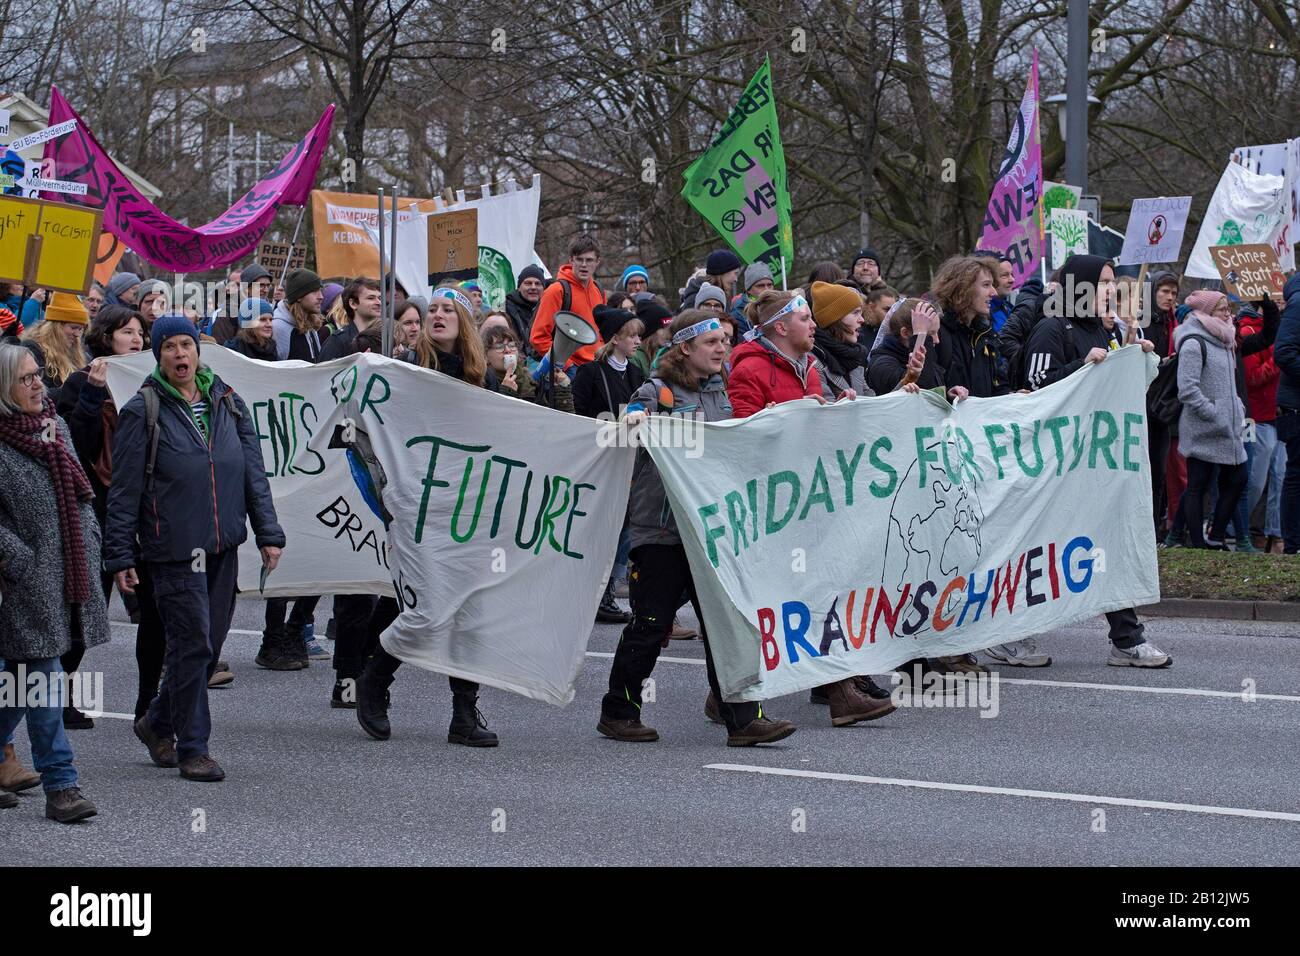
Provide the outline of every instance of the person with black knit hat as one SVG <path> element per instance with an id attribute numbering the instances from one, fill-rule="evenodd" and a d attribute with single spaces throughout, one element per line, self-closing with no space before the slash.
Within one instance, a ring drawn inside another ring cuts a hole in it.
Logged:
<path id="1" fill-rule="evenodd" d="M 886 287 L 887 283 L 883 277 L 879 255 L 873 248 L 865 247 L 858 251 L 850 265 L 848 271 L 849 278 L 857 284 L 864 293 Z"/>
<path id="2" fill-rule="evenodd" d="M 542 268 L 534 263 L 522 269 L 517 278 L 516 288 L 506 295 L 504 302 L 504 309 L 509 319 L 515 335 L 521 343 L 528 343 L 533 319 L 545 287 L 545 274 Z"/>
<path id="3" fill-rule="evenodd" d="M 736 254 L 728 249 L 717 249 L 708 255 L 703 273 L 694 274 L 681 292 L 682 296 L 678 314 L 687 309 L 697 307 L 697 295 L 705 284 L 713 285 L 724 291 L 724 309 L 736 290 L 737 282 L 744 264 Z"/>
<path id="4" fill-rule="evenodd" d="M 863 321 L 863 298 L 854 287 L 815 281 L 811 289 L 812 316 L 817 327 L 814 333 L 813 361 L 821 379 L 823 398 L 833 402 L 839 395 L 850 389 L 857 395 L 869 394 L 866 376 L 869 352 L 859 341 L 858 334 Z"/>
<path id="5" fill-rule="evenodd" d="M 1108 259 L 1092 255 L 1074 255 L 1067 259 L 1060 271 L 1060 287 L 1053 290 L 1044 304 L 1045 316 L 1034 328 L 1025 349 L 1028 386 L 1034 390 L 1043 388 L 1090 364 L 1103 362 L 1110 352 L 1111 336 L 1100 317 L 1115 310 L 1115 273 Z M 1106 613 L 1112 646 L 1108 664 L 1162 669 L 1172 664 L 1172 658 L 1144 638 L 1144 627 L 1133 608 Z M 1029 657 L 1029 666 L 1046 666 L 1037 660 L 1046 656 L 1025 652 L 1026 640 L 989 648 L 985 653 L 999 663 L 1026 666 L 1024 658 Z M 1155 346 L 1148 338 L 1139 342 L 1144 351 L 1152 352 Z"/>
<path id="6" fill-rule="evenodd" d="M 655 296 L 649 293 L 642 293 L 635 297 L 635 312 L 643 327 L 641 347 L 634 353 L 630 360 L 642 373 L 645 378 L 650 376 L 658 349 L 667 344 L 667 330 L 674 317 L 672 312 Z"/>
<path id="7" fill-rule="evenodd" d="M 252 414 L 237 394 L 201 361 L 199 337 L 193 322 L 181 315 L 159 317 L 150 331 L 156 368 L 119 412 L 104 540 L 104 566 L 124 593 L 133 592 L 138 580 L 136 566 L 147 561 L 166 635 L 166 673 L 147 713 L 134 726 L 157 767 L 179 767 L 183 779 L 212 782 L 224 779 L 224 771 L 209 755 L 208 683 L 228 632 L 236 596 L 238 548 L 246 538 L 250 521 L 267 571 L 275 569 L 286 538 L 277 520 Z"/>
<path id="8" fill-rule="evenodd" d="M 323 328 L 324 321 L 320 311 L 323 298 L 322 282 L 316 274 L 306 269 L 293 269 L 285 277 L 285 297 L 275 306 L 273 329 L 277 356 L 280 360 L 293 359 L 314 363 L 320 360 L 323 339 L 328 337 L 328 330 Z"/>

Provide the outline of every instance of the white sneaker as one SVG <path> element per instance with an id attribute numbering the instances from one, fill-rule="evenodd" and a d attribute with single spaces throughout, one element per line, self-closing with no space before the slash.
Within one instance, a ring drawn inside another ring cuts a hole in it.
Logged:
<path id="1" fill-rule="evenodd" d="M 1053 662 L 1051 657 L 1038 651 L 1035 641 L 1031 637 L 1017 641 L 998 645 L 985 649 L 984 653 L 996 663 L 1012 666 L 1033 667 L 1047 667 Z"/>
<path id="2" fill-rule="evenodd" d="M 1108 664 L 1112 666 L 1128 666 L 1154 668 L 1162 668 L 1171 666 L 1173 662 L 1172 657 L 1148 641 L 1128 649 L 1122 649 L 1112 644 Z"/>

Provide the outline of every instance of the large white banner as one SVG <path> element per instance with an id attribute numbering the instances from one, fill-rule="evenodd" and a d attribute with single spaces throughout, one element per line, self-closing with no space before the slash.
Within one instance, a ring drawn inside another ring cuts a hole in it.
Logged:
<path id="1" fill-rule="evenodd" d="M 1267 244 L 1273 247 L 1284 270 L 1295 268 L 1293 238 L 1290 233 L 1291 221 L 1290 198 L 1283 175 L 1255 174 L 1242 163 L 1230 162 L 1226 167 L 1206 210 L 1197 239 L 1190 255 L 1185 275 L 1192 277 L 1216 279 L 1220 277 L 1208 250 L 1212 245 Z"/>
<path id="2" fill-rule="evenodd" d="M 1291 212 L 1291 223 L 1287 238 L 1292 244 L 1300 240 L 1300 136 L 1282 143 L 1240 147 L 1230 153 L 1230 160 L 1243 165 L 1253 173 L 1283 176 Z"/>
<path id="3" fill-rule="evenodd" d="M 484 303 L 493 307 L 500 306 L 509 292 L 514 290 L 516 276 L 526 266 L 540 262 L 534 250 L 540 203 L 540 176 L 527 189 L 518 189 L 442 207 L 439 211 L 478 209 L 479 283 L 484 293 Z M 398 214 L 396 276 L 408 293 L 428 296 L 428 229 L 426 221 L 430 211 L 408 217 L 404 211 Z M 379 238 L 377 225 L 372 221 L 361 223 L 373 245 Z"/>
<path id="4" fill-rule="evenodd" d="M 286 543 L 279 567 L 267 579 L 265 595 L 360 593 L 397 594 L 402 613 L 382 638 L 391 653 L 414 664 L 557 704 L 571 700 L 598 602 L 610 571 L 627 501 L 634 452 L 601 439 L 609 426 L 493 393 L 415 366 L 368 354 L 317 364 L 255 361 L 223 348 L 206 346 L 200 358 L 238 393 L 250 410 Z M 129 400 L 154 365 L 151 353 L 110 360 L 109 386 L 119 407 Z M 240 591 L 257 593 L 261 563 L 251 539 L 240 552 Z"/>
<path id="5" fill-rule="evenodd" d="M 763 700 L 858 674 L 878 674 L 910 659 L 971 651 L 1056 628 L 1079 618 L 1159 600 L 1145 417 L 1145 386 L 1154 373 L 1155 359 L 1130 346 L 1038 393 L 962 401 L 954 408 L 932 393 L 890 395 L 821 407 L 807 401 L 780 405 L 744 420 L 703 425 L 690 444 L 674 439 L 675 424 L 663 415 L 646 420 L 651 454 L 662 474 L 691 565 L 722 690 L 728 699 Z"/>

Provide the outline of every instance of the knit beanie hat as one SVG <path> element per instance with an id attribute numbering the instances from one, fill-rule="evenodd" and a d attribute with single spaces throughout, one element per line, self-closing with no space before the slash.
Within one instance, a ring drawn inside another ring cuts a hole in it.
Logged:
<path id="1" fill-rule="evenodd" d="M 858 262 L 862 260 L 867 259 L 874 261 L 879 270 L 881 266 L 880 258 L 877 252 L 869 247 L 867 247 L 858 251 L 851 263 L 848 271 L 851 275 Z"/>
<path id="2" fill-rule="evenodd" d="M 418 309 L 422 320 L 427 316 L 429 309 L 429 302 L 424 296 L 418 295 L 412 295 L 407 298 L 406 302 L 408 305 L 413 304 Z M 403 305 L 402 311 L 406 310 L 407 306 Z"/>
<path id="3" fill-rule="evenodd" d="M 264 299 L 258 298 L 253 298 L 242 301 L 239 310 L 240 328 L 253 328 L 257 326 L 261 315 L 274 313 L 274 308 L 271 303 Z"/>
<path id="4" fill-rule="evenodd" d="M 161 294 L 166 295 L 170 290 L 167 283 L 158 279 L 148 279 L 140 282 L 137 292 L 137 301 L 142 300 L 147 296 L 151 294 Z"/>
<path id="5" fill-rule="evenodd" d="M 838 322 L 855 309 L 863 307 L 863 298 L 855 289 L 842 285 L 817 281 L 811 285 L 811 301 L 813 317 L 819 328 L 826 329 Z"/>
<path id="6" fill-rule="evenodd" d="M 710 253 L 706 261 L 706 271 L 707 275 L 720 276 L 732 270 L 738 270 L 743 267 L 743 263 L 735 253 L 726 249 L 719 249 Z"/>
<path id="7" fill-rule="evenodd" d="M 633 264 L 628 266 L 623 272 L 619 281 L 619 288 L 626 290 L 628 281 L 634 277 L 642 278 L 648 286 L 650 281 L 648 272 L 644 266 L 637 264 Z"/>
<path id="8" fill-rule="evenodd" d="M 137 274 L 126 272 L 120 272 L 112 276 L 105 288 L 105 298 L 112 304 L 116 303 L 122 294 L 140 285 L 141 281 Z"/>
<path id="9" fill-rule="evenodd" d="M 539 266 L 535 264 L 530 264 L 522 269 L 518 275 L 516 286 L 522 286 L 523 282 L 530 278 L 537 279 L 545 284 L 546 280 L 544 270 Z"/>
<path id="10" fill-rule="evenodd" d="M 627 324 L 637 320 L 637 316 L 631 311 L 619 308 L 612 308 L 606 305 L 597 305 L 593 310 L 593 317 L 596 322 L 602 340 L 608 344 L 622 329 Z"/>
<path id="11" fill-rule="evenodd" d="M 659 303 L 651 296 L 647 294 L 644 298 L 638 297 L 636 305 L 636 317 L 642 321 L 647 335 L 670 323 L 673 318 L 673 313 L 668 309 Z"/>
<path id="12" fill-rule="evenodd" d="M 191 320 L 184 315 L 168 314 L 158 318 L 153 324 L 150 333 L 152 344 L 152 350 L 156 360 L 160 362 L 162 346 L 166 339 L 178 335 L 188 335 L 194 339 L 196 354 L 200 347 L 200 341 L 197 329 Z"/>
<path id="13" fill-rule="evenodd" d="M 774 281 L 770 268 L 764 262 L 755 262 L 746 268 L 743 275 L 743 288 L 746 292 L 756 283 L 762 280 Z"/>
<path id="14" fill-rule="evenodd" d="M 342 292 L 344 287 L 340 284 L 331 282 L 323 285 L 323 290 L 324 294 L 321 307 L 322 312 L 328 312 L 338 297 Z"/>
<path id="15" fill-rule="evenodd" d="M 291 270 L 285 278 L 285 301 L 291 305 L 306 295 L 322 289 L 321 279 L 312 271 L 300 268 Z"/>
<path id="16" fill-rule="evenodd" d="M 78 297 L 69 293 L 55 292 L 51 295 L 51 300 L 45 311 L 45 320 L 51 321 L 85 325 L 89 324 L 89 313 Z"/>
<path id="17" fill-rule="evenodd" d="M 697 293 L 693 304 L 694 308 L 700 308 L 704 302 L 712 300 L 720 303 L 725 311 L 727 304 L 726 296 L 722 289 L 705 281 L 700 287 Z"/>
<path id="18" fill-rule="evenodd" d="M 265 279 L 272 279 L 271 275 L 268 270 L 258 264 L 254 263 L 244 268 L 240 274 L 240 283 L 247 284 Z"/>
<path id="19" fill-rule="evenodd" d="M 1201 289 L 1191 293 L 1186 297 L 1185 302 L 1194 312 L 1201 312 L 1210 315 L 1221 300 L 1227 298 L 1223 292 L 1205 289 Z"/>

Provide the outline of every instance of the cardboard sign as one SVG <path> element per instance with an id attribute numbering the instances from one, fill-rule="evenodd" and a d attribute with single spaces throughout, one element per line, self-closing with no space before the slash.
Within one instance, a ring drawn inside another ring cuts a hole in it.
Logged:
<path id="1" fill-rule="evenodd" d="M 1227 294 L 1243 301 L 1257 301 L 1271 295 L 1276 299 L 1281 300 L 1285 279 L 1277 255 L 1269 244 L 1241 244 L 1210 247 L 1211 259 L 1218 270 Z"/>
<path id="2" fill-rule="evenodd" d="M 1125 233 L 1125 241 L 1117 265 L 1130 265 L 1177 262 L 1190 209 L 1191 196 L 1134 199 Z"/>
<path id="3" fill-rule="evenodd" d="M 1058 208 L 1073 209 L 1079 208 L 1082 192 L 1081 187 L 1050 181 L 1044 181 L 1042 201 L 1046 216 L 1050 217 L 1051 211 Z"/>
<path id="4" fill-rule="evenodd" d="M 428 284 L 435 287 L 444 280 L 463 280 L 475 278 L 478 272 L 478 249 L 477 210 L 469 209 L 431 215 L 427 218 L 428 240 Z"/>
<path id="5" fill-rule="evenodd" d="M 304 268 L 306 257 L 305 247 L 263 240 L 258 246 L 254 260 L 266 269 L 274 276 L 279 276 L 291 269 Z"/>
<path id="6" fill-rule="evenodd" d="M 15 140 L 9 144 L 9 149 L 19 152 L 31 146 L 38 145 L 67 134 L 76 128 L 77 120 L 67 120 Z"/>
<path id="7" fill-rule="evenodd" d="M 1059 207 L 1051 211 L 1049 226 L 1051 241 L 1051 261 L 1054 268 L 1059 268 L 1071 255 L 1088 253 L 1088 218 L 1086 212 Z"/>
<path id="8" fill-rule="evenodd" d="M 0 281 L 21 282 L 29 286 L 81 295 L 87 292 L 92 282 L 102 224 L 102 211 L 62 203 L 3 196 L 0 200 Z"/>

